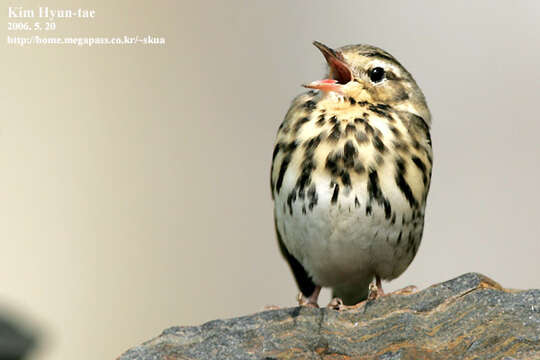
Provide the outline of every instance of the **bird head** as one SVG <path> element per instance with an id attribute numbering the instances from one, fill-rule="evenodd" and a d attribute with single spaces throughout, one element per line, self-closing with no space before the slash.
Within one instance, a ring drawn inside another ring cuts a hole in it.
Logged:
<path id="1" fill-rule="evenodd" d="M 430 123 L 430 115 L 424 95 L 409 72 L 391 55 L 385 51 L 376 47 L 368 45 L 348 45 L 335 50 L 315 40 L 313 44 L 321 51 L 327 62 L 329 70 L 327 78 L 302 85 L 308 88 L 317 89 L 325 93 L 333 93 L 345 97 L 352 98 L 357 102 L 365 102 L 388 105 L 394 109 L 411 112 L 423 118 L 426 123 Z"/>

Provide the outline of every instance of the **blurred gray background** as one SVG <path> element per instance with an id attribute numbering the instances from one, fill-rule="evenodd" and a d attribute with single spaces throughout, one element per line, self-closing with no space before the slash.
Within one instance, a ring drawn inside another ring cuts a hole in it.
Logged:
<path id="1" fill-rule="evenodd" d="M 418 1 L 200 1 L 22 1 L 6 3 L 28 7 L 95 8 L 95 20 L 57 20 L 57 36 L 101 36 L 150 35 L 166 37 L 166 46 L 18 47 L 2 44 L 0 150 L 0 307 L 39 330 L 41 343 L 31 359 L 111 359 L 169 326 L 193 324 L 256 312 L 268 304 L 293 306 L 297 292 L 287 265 L 281 260 L 274 235 L 269 184 L 269 169 L 274 136 L 292 98 L 303 90 L 299 84 L 321 78 L 325 70 L 324 58 L 310 43 L 315 39 L 335 47 L 353 43 L 377 44 L 396 56 L 415 77 L 427 97 L 433 116 L 434 169 L 423 243 L 414 262 L 402 276 L 385 287 L 390 291 L 413 283 L 422 288 L 470 271 L 482 272 L 509 288 L 540 288 L 540 208 L 540 163 L 538 99 L 540 91 L 540 1 L 460 1 L 446 2 Z"/>

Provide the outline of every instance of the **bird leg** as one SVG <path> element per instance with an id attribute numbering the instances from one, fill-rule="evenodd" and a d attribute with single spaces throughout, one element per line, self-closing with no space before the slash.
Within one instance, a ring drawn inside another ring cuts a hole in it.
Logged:
<path id="1" fill-rule="evenodd" d="M 369 301 L 374 300 L 380 297 L 382 297 L 386 295 L 382 287 L 382 283 L 381 279 L 377 274 L 375 277 L 375 285 L 372 281 L 369 286 L 369 290 L 367 300 Z"/>
<path id="2" fill-rule="evenodd" d="M 321 290 L 321 286 L 316 286 L 313 292 L 310 296 L 306 298 L 302 293 L 299 293 L 298 297 L 297 298 L 299 306 L 303 306 L 314 307 L 318 308 L 318 298 Z"/>

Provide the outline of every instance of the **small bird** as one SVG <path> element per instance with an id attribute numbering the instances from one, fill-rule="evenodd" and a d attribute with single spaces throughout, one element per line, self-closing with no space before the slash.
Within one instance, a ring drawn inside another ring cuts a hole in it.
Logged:
<path id="1" fill-rule="evenodd" d="M 299 304 L 317 306 L 320 287 L 331 287 L 335 298 L 331 303 L 335 306 L 354 305 L 366 299 L 385 295 L 380 281 L 394 279 L 404 272 L 416 254 L 422 238 L 425 208 L 432 172 L 432 147 L 430 135 L 431 116 L 424 95 L 409 72 L 389 53 L 373 46 L 365 45 L 349 45 L 334 50 L 319 42 L 313 42 L 325 57 L 329 70 L 327 78 L 302 85 L 312 90 L 295 97 L 278 131 L 272 159 L 271 184 L 276 232 L 280 250 L 290 267 L 300 290 Z"/>

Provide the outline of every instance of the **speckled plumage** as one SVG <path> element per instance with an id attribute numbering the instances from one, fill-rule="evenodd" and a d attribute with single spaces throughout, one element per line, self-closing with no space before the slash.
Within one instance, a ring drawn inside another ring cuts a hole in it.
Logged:
<path id="1" fill-rule="evenodd" d="M 347 304 L 353 304 L 366 298 L 369 284 L 375 276 L 388 280 L 396 278 L 406 269 L 416 254 L 422 237 L 425 204 L 430 183 L 432 164 L 432 151 L 429 131 L 431 119 L 424 97 L 409 73 L 389 54 L 377 48 L 365 45 L 355 45 L 328 51 L 351 70 L 351 77 L 344 80 L 334 64 L 330 63 L 330 77 L 338 80 L 339 91 L 309 91 L 296 97 L 279 128 L 272 160 L 271 185 L 277 234 L 282 252 L 290 265 L 303 295 L 309 298 L 315 286 L 332 287 L 335 294 Z M 386 78 L 380 83 L 371 82 L 369 76 L 374 66 L 384 68 Z"/>

